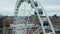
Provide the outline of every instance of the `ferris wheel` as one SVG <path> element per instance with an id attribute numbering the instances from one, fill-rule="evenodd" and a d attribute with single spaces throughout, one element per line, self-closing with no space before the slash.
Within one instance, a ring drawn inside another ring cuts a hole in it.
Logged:
<path id="1" fill-rule="evenodd" d="M 26 3 L 30 4 L 32 9 L 35 9 L 35 13 L 36 12 L 39 19 L 40 24 L 41 22 L 42 32 L 45 34 L 46 34 L 45 30 L 46 30 L 45 26 L 43 24 L 44 21 L 43 20 L 41 17 L 43 15 L 43 11 L 46 15 L 46 17 L 48 20 L 49 25 L 48 28 L 51 28 L 52 34 L 55 34 L 55 32 L 52 24 L 49 18 L 41 4 L 37 1 L 39 0 L 17 0 L 14 12 L 14 21 L 15 25 L 18 21 L 17 22 L 18 18 L 18 15 L 19 9 L 21 5 L 23 2 L 28 2 Z M 37 30 L 36 28 L 36 31 L 40 29 L 40 26 Z M 33 32 L 32 34 L 34 34 Z"/>

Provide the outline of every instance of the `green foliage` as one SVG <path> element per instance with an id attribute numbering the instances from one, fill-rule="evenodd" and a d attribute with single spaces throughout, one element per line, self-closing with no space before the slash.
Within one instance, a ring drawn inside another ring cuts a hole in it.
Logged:
<path id="1" fill-rule="evenodd" d="M 3 33 L 0 29 L 0 34 L 4 34 Z"/>
<path id="2" fill-rule="evenodd" d="M 0 28 L 2 28 L 2 25 L 0 25 Z"/>

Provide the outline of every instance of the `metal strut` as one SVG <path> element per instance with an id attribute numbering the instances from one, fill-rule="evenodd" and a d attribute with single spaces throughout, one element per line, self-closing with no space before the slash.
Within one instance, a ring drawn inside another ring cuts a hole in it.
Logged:
<path id="1" fill-rule="evenodd" d="M 15 8 L 15 12 L 14 15 L 15 13 L 14 17 L 15 15 L 14 19 L 15 21 L 14 22 L 16 25 L 17 21 L 19 8 L 22 2 L 26 1 L 26 2 L 30 3 L 32 8 L 34 8 L 36 12 L 39 19 L 40 24 L 41 22 L 42 29 L 44 34 L 46 34 L 44 25 L 43 24 L 44 21 L 43 20 L 41 17 L 43 15 L 39 14 L 38 9 L 37 10 L 38 5 L 42 7 L 41 9 L 44 10 L 45 15 L 46 13 L 46 17 L 48 20 L 49 24 L 51 27 L 53 34 L 55 34 L 55 32 L 52 24 L 47 14 L 44 9 L 39 2 L 36 1 L 35 3 L 33 0 L 17 0 Z M 39 27 L 37 30 L 39 30 L 41 28 Z"/>
<path id="2" fill-rule="evenodd" d="M 43 22 L 41 17 L 39 16 L 42 16 L 38 13 L 38 9 L 36 9 L 36 7 L 33 2 L 33 0 L 30 0 L 33 5 L 33 6 L 35 9 L 37 14 L 42 27 L 43 31 L 44 34 L 46 34 L 44 26 L 43 27 Z M 49 24 L 51 27 L 53 34 L 55 34 L 55 32 L 52 24 L 46 12 L 44 11 L 46 15 L 46 17 L 48 20 Z M 42 5 L 40 4 L 39 4 L 40 6 Z"/>

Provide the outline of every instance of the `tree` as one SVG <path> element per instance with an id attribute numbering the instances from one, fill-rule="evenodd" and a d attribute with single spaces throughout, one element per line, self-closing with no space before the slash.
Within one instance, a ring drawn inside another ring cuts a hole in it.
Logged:
<path id="1" fill-rule="evenodd" d="M 55 13 L 53 17 L 58 18 L 58 17 Z"/>

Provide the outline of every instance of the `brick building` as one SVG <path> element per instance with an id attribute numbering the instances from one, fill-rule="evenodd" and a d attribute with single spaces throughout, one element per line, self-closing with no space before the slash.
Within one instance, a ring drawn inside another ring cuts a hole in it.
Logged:
<path id="1" fill-rule="evenodd" d="M 2 26 L 5 27 L 9 27 L 11 23 L 12 25 L 13 21 L 13 18 L 11 17 L 7 17 L 3 19 L 2 22 Z"/>
<path id="2" fill-rule="evenodd" d="M 33 17 L 35 16 L 33 15 L 29 17 L 28 24 L 34 24 L 39 26 L 41 24 L 37 23 L 39 22 L 37 16 Z M 59 24 L 60 26 L 60 17 L 52 16 L 54 17 L 50 18 L 51 20 L 53 25 L 56 26 L 57 26 L 58 29 L 60 27 Z M 3 26 L 10 25 L 12 22 L 13 24 L 13 19 L 7 18 L 5 19 L 3 19 Z M 34 32 L 39 34 L 39 31 L 35 32 L 37 30 L 27 30 L 27 34 L 32 34 Z M 13 32 L 10 30 L 6 30 L 6 34 L 8 33 L 12 34 Z M 60 34 L 60 32 L 58 31 L 55 32 L 58 34 Z M 45 19 L 45 16 L 43 16 L 43 19 Z M 43 34 L 42 32 L 41 34 Z M 47 22 L 47 19 L 46 20 Z M 58 26 L 59 26 L 59 27 L 58 27 Z"/>

